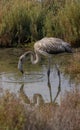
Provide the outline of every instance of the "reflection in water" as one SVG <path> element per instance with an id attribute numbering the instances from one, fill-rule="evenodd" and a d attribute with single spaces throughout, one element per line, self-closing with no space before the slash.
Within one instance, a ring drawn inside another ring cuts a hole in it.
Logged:
<path id="1" fill-rule="evenodd" d="M 23 87 L 24 89 L 24 84 L 22 84 L 20 88 L 19 95 L 20 98 L 22 99 L 23 103 L 30 104 L 30 105 L 34 105 L 38 106 L 44 104 L 44 100 L 41 94 L 37 93 L 33 95 L 33 99 L 31 101 L 29 98 L 25 93 Z"/>
<path id="2" fill-rule="evenodd" d="M 32 100 L 28 99 L 30 98 L 25 94 L 23 87 L 24 89 L 24 84 L 22 84 L 20 88 L 19 95 L 20 99 L 21 98 L 23 102 L 27 104 L 33 105 L 36 106 L 34 105 L 39 106 L 45 104 L 45 102 L 42 95 L 39 93 L 35 93 L 33 96 Z M 59 77 L 59 81 L 58 90 L 55 97 L 54 96 L 54 100 L 52 99 L 52 95 L 51 84 L 49 76 L 48 78 L 48 82 L 47 83 L 49 90 L 50 99 L 50 103 L 55 103 L 56 100 L 61 90 L 61 82 L 60 73 L 58 75 Z"/>
<path id="3" fill-rule="evenodd" d="M 45 103 L 43 98 L 41 94 L 37 93 L 38 94 L 34 94 L 33 97 L 33 101 L 32 101 L 35 106 L 36 103 L 37 106 L 42 105 Z"/>
<path id="4" fill-rule="evenodd" d="M 52 100 L 52 94 L 51 87 L 50 78 L 48 76 L 48 84 L 47 82 L 48 86 L 50 95 L 50 102 L 52 103 L 53 101 L 53 104 L 56 100 L 61 90 L 61 79 L 60 72 L 57 66 L 56 66 L 59 79 L 58 91 L 57 92 L 55 98 L 54 96 L 54 100 Z"/>
<path id="5" fill-rule="evenodd" d="M 75 88 L 76 81 L 80 79 L 80 75 L 79 70 L 77 72 L 76 72 L 75 67 L 76 64 L 76 68 L 80 68 L 79 67 L 79 59 L 77 53 L 75 59 L 71 61 L 72 57 L 72 56 L 64 54 L 65 55 L 58 55 L 53 57 L 52 60 L 51 67 L 50 65 L 51 71 L 50 76 L 50 80 L 47 79 L 47 74 L 46 76 L 47 68 L 47 60 L 43 58 L 41 63 L 34 66 L 28 61 L 27 62 L 24 66 L 25 72 L 26 72 L 24 77 L 22 77 L 22 76 L 18 70 L 17 67 L 18 58 L 24 50 L 21 51 L 21 49 L 19 50 L 14 48 L 12 49 L 1 49 L 0 52 L 0 87 L 4 89 L 2 90 L 7 90 L 7 89 L 16 94 L 18 94 L 19 91 L 21 93 L 20 96 L 20 97 L 24 97 L 24 102 L 27 102 L 27 104 L 31 103 L 35 104 L 37 101 L 37 100 L 33 102 L 33 99 L 31 102 L 31 97 L 37 97 L 38 95 L 38 100 L 40 100 L 41 95 L 44 102 L 53 102 L 57 101 L 59 104 L 60 100 L 60 96 L 66 91 L 70 91 L 74 86 Z M 53 69 L 54 63 L 55 63 L 60 67 L 61 73 L 61 83 L 60 80 L 59 74 L 57 77 L 57 73 L 59 73 L 59 72 L 58 69 L 56 74 L 56 72 L 55 66 Z M 69 71 L 71 68 L 71 74 L 67 72 L 67 69 L 65 68 L 69 68 Z M 27 101 L 25 101 L 25 97 L 27 96 Z M 59 85 L 58 82 L 58 76 L 59 78 Z M 74 73 L 75 71 L 76 73 L 75 74 L 75 76 Z M 71 78 L 71 82 L 69 81 Z M 78 86 L 80 87 L 80 83 Z M 25 96 L 21 96 L 24 95 L 25 93 Z M 28 67 L 28 71 L 27 69 Z M 54 80 L 53 78 L 54 76 Z M 61 90 L 61 94 L 60 92 Z M 73 80 L 74 79 L 76 80 Z"/>
<path id="6" fill-rule="evenodd" d="M 58 96 L 61 90 L 61 77 L 59 69 L 57 67 L 58 73 L 59 81 L 58 90 L 56 95 L 53 101 L 54 103 L 56 100 L 56 99 Z"/>
<path id="7" fill-rule="evenodd" d="M 47 84 L 49 89 L 50 97 L 50 101 L 52 104 L 52 96 L 51 85 L 49 77 L 48 79 L 48 83 Z"/>
<path id="8" fill-rule="evenodd" d="M 23 89 L 24 88 L 24 84 L 22 84 L 20 88 L 19 95 L 20 99 L 21 97 L 24 103 L 30 104 L 30 100 L 26 94 L 25 93 Z"/>

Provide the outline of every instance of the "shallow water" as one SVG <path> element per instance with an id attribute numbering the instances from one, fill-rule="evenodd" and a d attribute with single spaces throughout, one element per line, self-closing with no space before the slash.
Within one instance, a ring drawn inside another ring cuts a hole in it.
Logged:
<path id="1" fill-rule="evenodd" d="M 25 67 L 24 65 L 25 73 L 23 77 L 22 75 L 17 68 L 17 65 L 19 57 L 24 51 L 24 50 L 17 49 L 13 49 L 9 48 L 11 49 L 0 49 L 0 82 L 0 86 L 3 90 L 7 90 L 7 89 L 14 93 L 18 94 L 16 95 L 20 95 L 23 93 L 25 96 L 26 94 L 31 101 L 36 94 L 41 96 L 42 99 L 43 97 L 44 102 L 50 102 L 55 101 L 59 103 L 61 99 L 61 98 L 65 91 L 69 91 L 73 89 L 75 86 L 75 81 L 71 82 L 70 77 L 69 75 L 64 74 L 64 73 L 63 69 L 65 68 L 65 64 L 68 64 L 68 59 L 72 58 L 72 56 L 71 55 L 63 54 L 55 56 L 53 56 L 51 65 L 51 69 L 50 80 L 48 80 L 47 75 L 47 58 L 46 60 L 43 56 L 40 63 L 36 65 L 32 65 L 29 60 L 27 61 L 26 62 Z M 57 71 L 54 65 L 54 61 L 56 62 L 60 69 L 60 73 L 61 79 L 59 84 L 59 78 L 57 72 Z"/>

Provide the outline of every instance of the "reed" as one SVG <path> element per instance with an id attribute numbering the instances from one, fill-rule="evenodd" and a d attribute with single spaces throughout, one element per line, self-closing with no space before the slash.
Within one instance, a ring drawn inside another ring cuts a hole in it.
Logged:
<path id="1" fill-rule="evenodd" d="M 16 43 L 18 45 L 26 43 L 35 41 L 40 39 L 45 36 L 49 36 L 58 37 L 64 39 L 69 42 L 74 46 L 80 46 L 80 26 L 79 28 L 80 20 L 80 3 L 78 0 L 74 0 L 68 1 L 70 0 L 65 1 L 65 0 L 60 1 L 52 0 L 49 1 L 49 0 L 42 2 L 30 0 L 7 0 L 1 0 L 0 3 L 0 45 L 6 46 L 5 45 L 3 39 L 4 35 L 7 34 L 8 34 L 8 40 L 10 37 L 10 43 L 8 43 L 6 44 L 13 45 Z M 6 39 L 5 42 L 6 43 Z"/>

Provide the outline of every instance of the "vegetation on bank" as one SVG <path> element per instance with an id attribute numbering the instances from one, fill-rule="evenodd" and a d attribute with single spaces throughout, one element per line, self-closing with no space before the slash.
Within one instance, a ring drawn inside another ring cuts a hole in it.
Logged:
<path id="1" fill-rule="evenodd" d="M 69 59 L 69 64 L 66 65 L 65 68 L 64 72 L 67 74 L 69 74 L 70 78 L 70 79 L 72 82 L 75 81 L 76 85 L 79 85 L 80 81 L 80 53 L 75 53 L 75 56 L 74 53 L 71 59 Z"/>
<path id="2" fill-rule="evenodd" d="M 56 0 L 40 0 L 42 1 L 34 0 L 0 0 L 0 46 L 7 46 L 22 45 L 25 43 L 27 43 L 35 41 L 40 39 L 43 37 L 47 36 L 58 37 L 63 39 L 68 42 L 69 42 L 73 45 L 80 46 L 80 5 L 80 1 L 78 0 L 60 0 L 62 1 Z"/>
<path id="3" fill-rule="evenodd" d="M 80 130 L 80 91 L 78 91 L 77 89 L 71 92 L 66 92 L 64 96 L 61 101 L 61 103 L 60 105 L 48 104 L 44 104 L 40 106 L 32 107 L 22 103 L 21 99 L 14 94 L 9 92 L 10 91 L 6 91 L 2 96 L 0 94 L 0 130 L 35 130 Z"/>

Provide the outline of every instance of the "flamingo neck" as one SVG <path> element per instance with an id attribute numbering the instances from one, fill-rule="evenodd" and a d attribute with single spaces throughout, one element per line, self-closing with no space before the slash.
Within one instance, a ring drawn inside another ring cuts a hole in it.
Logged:
<path id="1" fill-rule="evenodd" d="M 27 51 L 29 52 L 25 53 L 24 57 L 25 55 L 25 59 L 28 54 L 31 56 L 31 63 L 34 64 L 38 63 L 40 58 L 38 53 L 37 52 Z"/>
<path id="2" fill-rule="evenodd" d="M 40 58 L 38 54 L 37 53 L 33 53 L 32 51 L 31 56 L 31 60 L 32 64 L 35 64 L 39 62 L 39 58 Z"/>

